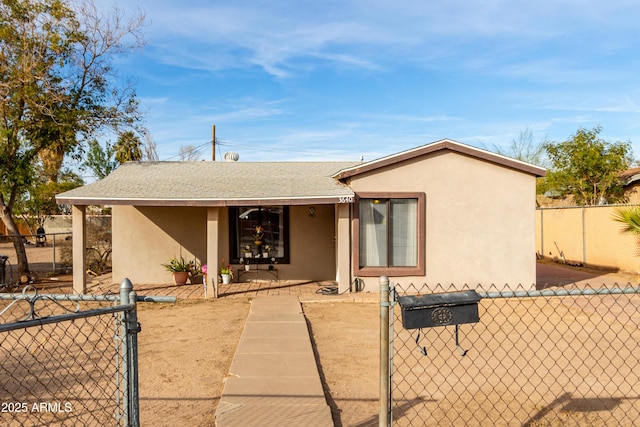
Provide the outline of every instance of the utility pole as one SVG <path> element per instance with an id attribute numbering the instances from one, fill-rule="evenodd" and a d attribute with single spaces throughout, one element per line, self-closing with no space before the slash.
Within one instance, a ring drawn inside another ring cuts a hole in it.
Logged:
<path id="1" fill-rule="evenodd" d="M 215 148 L 216 143 L 215 130 L 215 125 L 212 125 L 212 161 L 215 161 Z"/>

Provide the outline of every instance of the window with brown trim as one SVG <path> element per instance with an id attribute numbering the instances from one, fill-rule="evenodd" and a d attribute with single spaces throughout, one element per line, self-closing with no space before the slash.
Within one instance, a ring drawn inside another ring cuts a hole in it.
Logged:
<path id="1" fill-rule="evenodd" d="M 287 206 L 251 206 L 247 207 L 229 207 L 230 235 L 230 250 L 232 262 L 236 263 L 250 253 L 252 258 L 259 262 L 269 263 L 274 260 L 280 263 L 289 263 L 289 210 Z M 262 253 L 268 253 L 268 258 L 262 258 Z"/>
<path id="2" fill-rule="evenodd" d="M 424 238 L 425 222 L 425 198 L 423 193 L 360 193 L 358 197 L 354 223 L 356 239 L 354 251 L 356 270 L 356 274 L 364 276 L 385 275 L 401 276 L 414 275 L 424 275 L 424 252 L 425 242 Z"/>

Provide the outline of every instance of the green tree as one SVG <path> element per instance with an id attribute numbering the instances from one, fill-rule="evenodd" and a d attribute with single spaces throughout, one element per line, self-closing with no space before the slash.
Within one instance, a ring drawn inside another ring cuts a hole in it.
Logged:
<path id="1" fill-rule="evenodd" d="M 546 189 L 556 191 L 563 196 L 572 195 L 576 205 L 593 205 L 605 203 L 617 203 L 625 200 L 623 184 L 618 174 L 627 169 L 632 161 L 631 155 L 632 151 L 630 142 L 619 142 L 613 143 L 602 140 L 598 136 L 602 129 L 598 125 L 590 130 L 581 128 L 569 140 L 559 143 L 546 143 L 545 147 L 553 169 L 547 174 L 545 185 Z"/>
<path id="2" fill-rule="evenodd" d="M 14 207 L 35 178 L 34 169 L 40 157 L 50 182 L 56 177 L 65 155 L 78 154 L 82 145 L 98 132 L 107 127 L 119 132 L 139 125 L 141 119 L 135 92 L 130 82 L 120 79 L 111 64 L 114 58 L 141 46 L 142 39 L 139 31 L 145 16 L 139 15 L 128 21 L 117 7 L 107 14 L 99 12 L 92 1 L 78 2 L 72 8 L 64 0 L 0 0 L 0 217 L 6 226 L 14 244 L 20 273 L 28 273 L 29 269 L 25 250 L 14 219 Z"/>
<path id="3" fill-rule="evenodd" d="M 62 169 L 54 180 L 51 179 L 41 166 L 36 173 L 40 176 L 33 179 L 31 184 L 24 193 L 14 208 L 14 214 L 20 217 L 34 234 L 36 225 L 43 224 L 47 217 L 59 214 L 70 214 L 68 206 L 56 204 L 55 196 L 60 193 L 80 186 L 84 184 L 82 178 L 72 171 L 68 169 Z"/>
<path id="4" fill-rule="evenodd" d="M 115 150 L 108 141 L 106 142 L 104 149 L 97 140 L 94 140 L 89 143 L 89 148 L 83 166 L 91 171 L 97 179 L 103 179 L 119 166 L 119 162 L 114 158 Z"/>
<path id="5" fill-rule="evenodd" d="M 140 139 L 130 130 L 119 135 L 118 139 L 114 147 L 115 151 L 115 157 L 119 164 L 122 164 L 128 161 L 140 161 L 143 156 Z"/>

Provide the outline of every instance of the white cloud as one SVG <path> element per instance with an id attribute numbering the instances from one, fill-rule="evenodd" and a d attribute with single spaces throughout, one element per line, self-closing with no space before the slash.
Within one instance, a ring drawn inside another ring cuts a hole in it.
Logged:
<path id="1" fill-rule="evenodd" d="M 301 69 L 309 69 L 311 59 L 332 66 L 384 70 L 397 64 L 423 64 L 434 59 L 454 59 L 471 67 L 491 68 L 505 52 L 525 51 L 578 33 L 583 37 L 575 42 L 589 42 L 594 49 L 617 51 L 633 45 L 610 41 L 614 34 L 628 30 L 637 31 L 632 16 L 638 16 L 640 6 L 631 1 L 613 0 L 609 1 L 543 0 L 528 3 L 508 0 L 489 0 L 481 2 L 466 0 L 427 2 L 420 0 L 397 2 L 378 0 L 312 2 L 308 1 L 245 1 L 239 2 L 201 1 L 155 0 L 152 5 L 142 0 L 136 0 L 126 7 L 147 8 L 150 24 L 145 30 L 150 42 L 148 53 L 164 63 L 189 68 L 212 70 L 258 67 L 276 78 L 290 77 Z"/>
<path id="2" fill-rule="evenodd" d="M 150 126 L 159 145 L 165 141 L 168 146 L 206 141 L 212 123 L 219 125 L 220 134 L 259 149 L 273 149 L 268 157 L 298 156 L 296 150 L 305 146 L 302 156 L 327 152 L 327 156 L 391 154 L 393 144 L 414 146 L 448 136 L 469 144 L 509 142 L 528 126 L 557 138 L 567 138 L 579 125 L 590 126 L 601 123 L 602 117 L 637 114 L 640 108 L 630 82 L 636 81 L 638 31 L 635 20 L 640 14 L 640 4 L 630 0 L 541 0 L 533 3 L 508 0 L 401 1 L 367 0 L 313 2 L 301 0 L 244 1 L 192 0 L 187 3 L 174 0 L 128 0 L 126 7 L 147 8 L 150 24 L 144 29 L 150 42 L 143 59 L 152 62 L 151 69 L 140 70 L 146 82 L 153 83 L 160 94 L 145 95 L 144 104 L 154 111 Z M 343 96 L 346 85 L 360 85 L 364 87 Z M 165 64 L 172 74 L 166 75 L 152 67 Z M 367 95 L 379 89 L 379 100 Z M 335 102 L 328 100 L 334 93 L 340 98 Z"/>

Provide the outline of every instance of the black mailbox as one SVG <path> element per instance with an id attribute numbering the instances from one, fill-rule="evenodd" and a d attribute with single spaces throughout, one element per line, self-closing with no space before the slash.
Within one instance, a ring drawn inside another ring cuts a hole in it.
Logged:
<path id="1" fill-rule="evenodd" d="M 434 294 L 418 296 L 402 296 L 398 297 L 398 303 L 400 304 L 402 312 L 402 321 L 404 329 L 411 329 L 462 324 L 479 322 L 478 303 L 482 297 L 474 290 L 467 290 L 458 292 Z"/>

